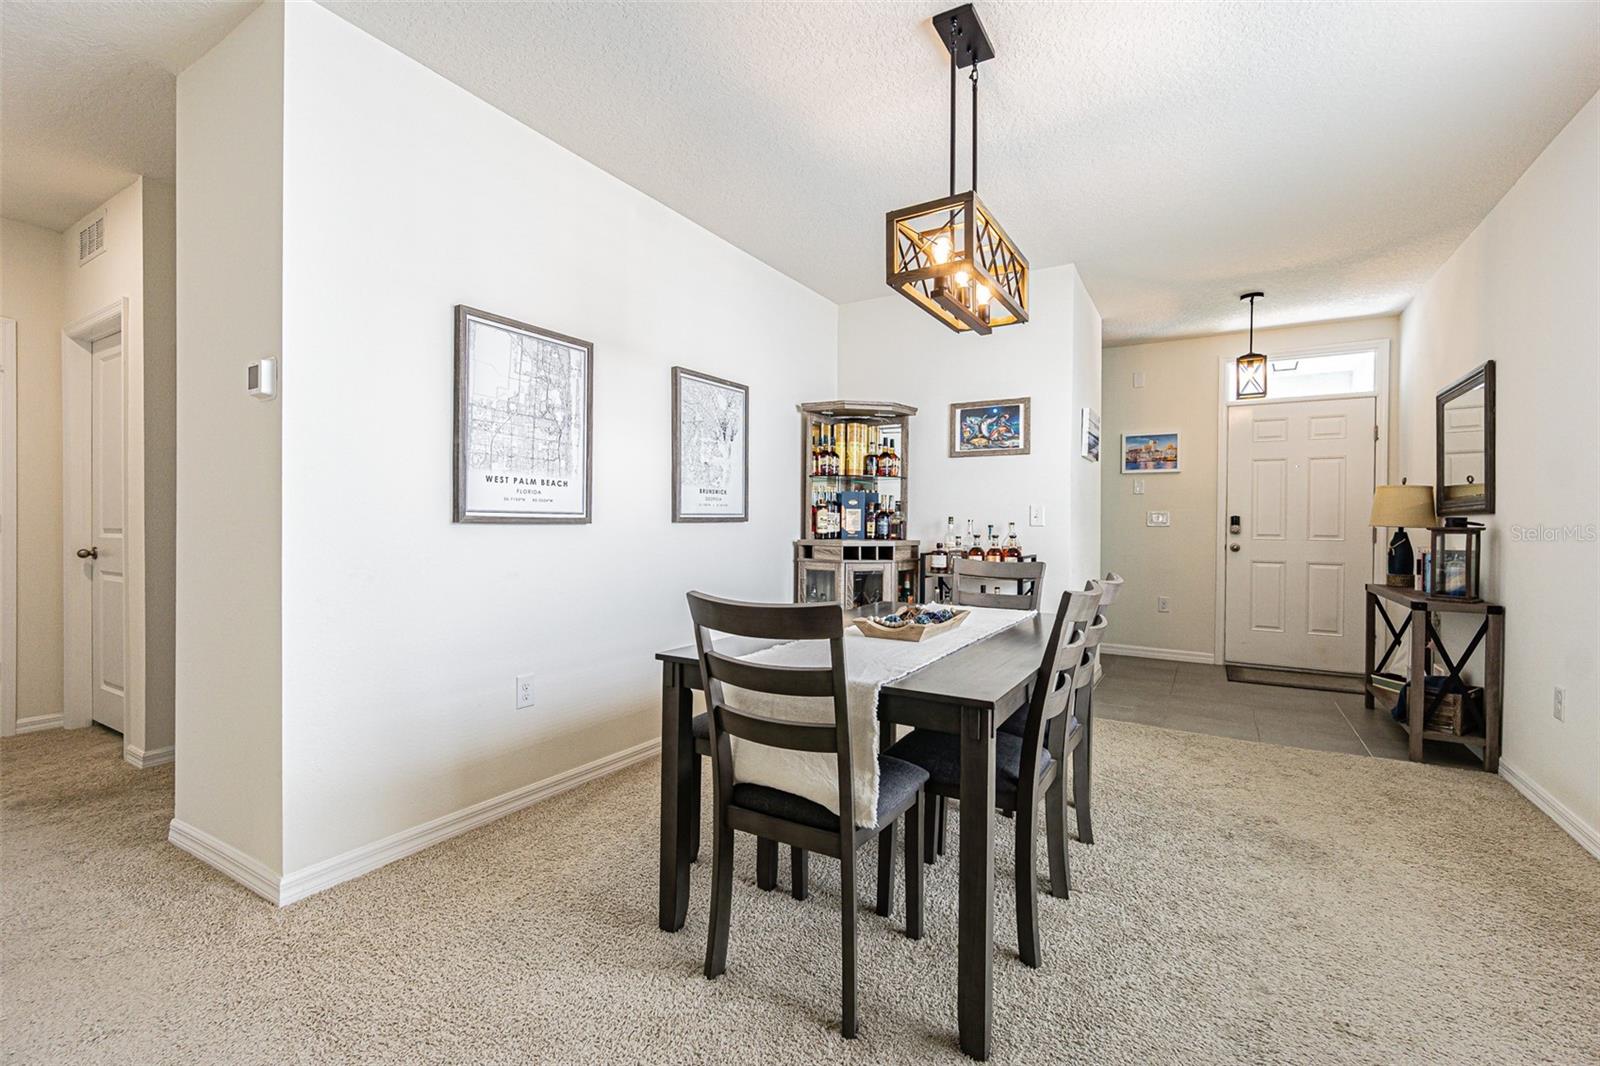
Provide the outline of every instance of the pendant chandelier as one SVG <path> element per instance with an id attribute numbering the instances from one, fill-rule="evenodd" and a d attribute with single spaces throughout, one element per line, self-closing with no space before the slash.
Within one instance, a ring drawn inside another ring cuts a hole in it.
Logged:
<path id="1" fill-rule="evenodd" d="M 887 213 L 887 284 L 958 333 L 989 334 L 995 327 L 1027 321 L 1028 262 L 977 195 L 978 64 L 994 57 L 994 49 L 970 3 L 937 16 L 931 21 L 950 53 L 950 146 L 949 195 Z M 957 70 L 970 66 L 972 106 L 971 189 L 956 193 L 956 144 Z"/>
<path id="2" fill-rule="evenodd" d="M 1265 356 L 1255 352 L 1253 340 L 1253 321 L 1254 301 L 1264 296 L 1263 292 L 1250 292 L 1241 295 L 1240 299 L 1250 301 L 1249 343 L 1247 352 L 1236 359 L 1236 399 L 1251 399 L 1264 398 L 1267 394 L 1267 361 Z"/>

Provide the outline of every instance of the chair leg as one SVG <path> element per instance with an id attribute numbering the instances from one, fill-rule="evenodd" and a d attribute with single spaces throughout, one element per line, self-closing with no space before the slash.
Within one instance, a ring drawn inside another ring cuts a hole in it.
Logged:
<path id="1" fill-rule="evenodd" d="M 701 797 L 702 787 L 702 757 L 697 754 L 693 761 L 693 769 L 691 773 L 689 809 L 690 813 L 689 837 L 688 848 L 691 862 L 698 863 L 700 854 L 702 807 Z"/>
<path id="2" fill-rule="evenodd" d="M 1070 870 L 1067 844 L 1066 817 L 1067 798 L 1063 775 L 1058 773 L 1045 795 L 1047 852 L 1049 860 L 1051 895 L 1056 898 L 1064 899 L 1069 898 L 1070 886 Z"/>
<path id="3" fill-rule="evenodd" d="M 909 939 L 920 940 L 923 935 L 925 910 L 924 897 L 924 885 L 925 873 L 923 868 L 924 822 L 927 816 L 927 799 L 919 793 L 914 805 L 906 812 L 905 839 L 905 853 L 906 932 Z"/>
<path id="4" fill-rule="evenodd" d="M 803 901 L 808 898 L 808 854 L 806 850 L 795 846 L 791 846 L 791 894 L 794 899 Z"/>
<path id="5" fill-rule="evenodd" d="M 1018 948 L 1023 964 L 1036 969 L 1040 964 L 1040 941 L 1038 929 L 1038 901 L 1036 868 L 1037 820 L 1037 808 L 1019 807 L 1015 823 L 1015 878 Z"/>
<path id="6" fill-rule="evenodd" d="M 778 852 L 778 844 L 776 840 L 765 838 L 757 838 L 757 885 L 763 892 L 775 889 L 777 882 Z"/>
<path id="7" fill-rule="evenodd" d="M 877 842 L 878 854 L 876 913 L 883 918 L 892 917 L 893 907 L 895 869 L 897 858 L 895 847 L 896 824 L 892 821 L 880 829 Z"/>
<path id="8" fill-rule="evenodd" d="M 842 1003 L 842 1034 L 847 1039 L 853 1039 L 857 1034 L 856 1003 L 856 935 L 858 902 L 856 897 L 854 850 L 847 847 L 841 859 L 841 931 L 842 965 L 841 995 Z"/>
<path id="9" fill-rule="evenodd" d="M 937 852 L 939 851 L 937 838 L 941 821 L 939 817 L 945 801 L 943 797 L 926 796 L 925 801 L 926 809 L 922 827 L 923 839 L 922 855 L 924 863 L 931 865 L 935 862 Z"/>
<path id="10" fill-rule="evenodd" d="M 1079 842 L 1086 844 L 1094 844 L 1091 820 L 1091 750 L 1089 737 L 1087 733 L 1073 753 L 1072 785 L 1077 821 Z"/>
<path id="11" fill-rule="evenodd" d="M 725 812 L 719 811 L 715 820 L 713 839 L 713 884 L 705 969 L 706 977 L 714 979 L 725 972 L 729 936 L 733 870 L 734 831 L 725 822 Z"/>
<path id="12" fill-rule="evenodd" d="M 937 804 L 937 837 L 936 848 L 937 854 L 942 856 L 946 849 L 946 834 L 948 815 L 948 797 L 940 797 Z"/>

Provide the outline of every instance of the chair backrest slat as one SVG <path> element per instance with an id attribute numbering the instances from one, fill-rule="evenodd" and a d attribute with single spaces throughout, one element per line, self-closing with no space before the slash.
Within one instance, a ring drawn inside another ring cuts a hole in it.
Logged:
<path id="1" fill-rule="evenodd" d="M 720 725 L 728 734 L 758 744 L 790 750 L 820 753 L 831 753 L 838 750 L 838 728 L 832 723 L 799 723 L 757 715 L 722 706 L 720 710 Z"/>
<path id="2" fill-rule="evenodd" d="M 1069 591 L 1063 594 L 1033 683 L 1024 730 L 1020 780 L 1031 787 L 1037 780 L 1048 723 L 1067 712 L 1086 658 L 1084 634 L 1074 632 L 1074 619 L 1093 611 L 1099 599 L 1098 587 L 1082 591 Z M 1058 728 L 1055 732 L 1059 736 L 1067 731 Z"/>
<path id="3" fill-rule="evenodd" d="M 1094 682 L 1094 667 L 1098 663 L 1099 649 L 1107 627 L 1107 620 L 1104 614 L 1097 613 L 1094 622 L 1085 629 L 1082 634 L 1084 647 L 1083 658 L 1085 667 L 1078 676 L 1076 686 L 1080 688 L 1091 686 Z"/>
<path id="4" fill-rule="evenodd" d="M 820 667 L 792 667 L 752 663 L 708 650 L 706 656 L 712 674 L 717 680 L 740 688 L 779 695 L 805 697 L 830 697 L 833 693 L 832 669 Z"/>
<path id="5" fill-rule="evenodd" d="M 993 607 L 1026 610 L 1038 610 L 1046 564 L 1042 562 L 1006 562 L 998 563 L 957 558 L 954 562 L 952 589 L 953 604 L 964 606 Z M 1026 583 L 1026 590 L 1018 593 L 981 592 L 971 586 L 982 583 L 992 584 L 1011 581 L 1019 582 L 1019 589 Z"/>

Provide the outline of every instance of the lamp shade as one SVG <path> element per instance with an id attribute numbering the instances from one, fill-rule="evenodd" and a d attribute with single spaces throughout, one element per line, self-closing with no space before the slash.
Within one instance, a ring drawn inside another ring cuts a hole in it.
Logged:
<path id="1" fill-rule="evenodd" d="M 1376 487 L 1369 525 L 1378 527 L 1428 528 L 1434 525 L 1436 521 L 1434 510 L 1434 494 L 1432 486 L 1403 484 Z"/>

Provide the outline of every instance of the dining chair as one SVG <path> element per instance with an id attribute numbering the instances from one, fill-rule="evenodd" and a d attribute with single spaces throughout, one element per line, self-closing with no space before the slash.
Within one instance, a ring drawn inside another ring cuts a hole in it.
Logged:
<path id="1" fill-rule="evenodd" d="M 1036 858 L 1038 807 L 1045 806 L 1052 895 L 1065 899 L 1070 885 L 1064 825 L 1066 802 L 1064 749 L 1070 732 L 1060 720 L 1069 714 L 1079 672 L 1083 669 L 1084 636 L 1074 634 L 1074 618 L 1093 611 L 1098 595 L 1097 591 L 1064 592 L 1031 687 L 1023 734 L 997 732 L 995 738 L 995 807 L 1015 813 L 1015 882 L 1019 954 L 1026 965 L 1036 968 L 1040 962 Z M 885 755 L 917 765 L 928 772 L 927 795 L 941 798 L 960 797 L 960 737 L 918 728 L 889 748 Z M 1047 731 L 1054 741 L 1046 745 Z"/>
<path id="2" fill-rule="evenodd" d="M 951 591 L 953 605 L 1004 608 L 1026 610 L 1038 610 L 1046 565 L 1042 562 L 990 562 L 957 558 L 955 562 Z M 989 586 L 999 581 L 1017 581 L 1019 591 L 1015 594 L 988 591 Z"/>
<path id="3" fill-rule="evenodd" d="M 1096 622 L 1099 626 L 1098 635 L 1092 636 L 1092 643 L 1086 640 L 1085 654 L 1087 667 L 1078 680 L 1080 690 L 1075 701 L 1082 734 L 1073 750 L 1072 793 L 1080 843 L 1093 844 L 1091 801 L 1094 720 L 1093 711 L 1093 692 L 1099 674 L 1103 638 L 1106 630 L 1105 609 L 1116 600 L 1125 581 L 1118 573 L 1109 571 L 1099 582 L 1100 592 Z"/>
<path id="4" fill-rule="evenodd" d="M 692 861 L 698 863 L 701 848 L 702 788 L 701 757 L 710 758 L 712 751 L 710 737 L 710 714 L 702 711 L 691 719 L 691 730 L 696 756 L 691 770 L 689 788 L 690 795 L 689 852 Z M 757 839 L 757 884 L 763 891 L 771 891 L 777 886 L 778 850 L 776 841 Z M 808 898 L 808 859 L 803 848 L 791 847 L 791 895 L 799 901 Z"/>
<path id="5" fill-rule="evenodd" d="M 905 858 L 906 936 L 920 940 L 924 922 L 922 842 L 923 790 L 929 775 L 922 768 L 885 754 L 878 755 L 879 783 L 875 828 L 854 825 L 855 801 L 844 653 L 844 616 L 837 604 L 743 604 L 690 591 L 688 599 L 708 707 L 713 771 L 713 884 L 705 966 L 707 979 L 725 973 L 731 921 L 734 832 L 747 832 L 763 840 L 837 858 L 841 864 L 842 1025 L 845 1038 L 856 1036 L 856 925 L 855 853 L 873 839 L 892 850 L 895 821 L 905 816 Z M 775 787 L 735 782 L 731 738 L 790 751 L 834 756 L 840 815 L 813 801 Z M 759 664 L 721 654 L 715 648 L 712 633 L 782 641 L 828 641 L 830 666 L 804 667 Z M 832 722 L 801 722 L 770 717 L 732 706 L 725 686 L 751 693 L 832 700 Z M 890 887 L 879 863 L 878 910 L 886 913 Z"/>

